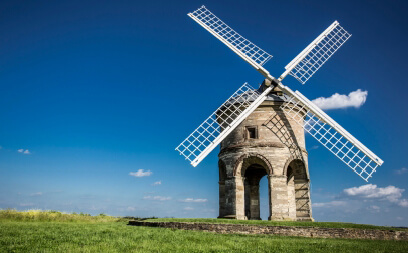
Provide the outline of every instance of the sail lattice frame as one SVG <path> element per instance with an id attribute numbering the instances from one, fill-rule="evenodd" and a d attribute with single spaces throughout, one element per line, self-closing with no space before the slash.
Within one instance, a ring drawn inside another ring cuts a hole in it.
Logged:
<path id="1" fill-rule="evenodd" d="M 301 125 L 304 129 L 307 132 L 354 171 L 358 175 L 366 181 L 372 176 L 378 166 L 382 164 L 382 160 L 377 157 L 373 154 L 346 131 L 343 129 L 336 130 L 334 124 L 325 120 L 321 117 L 317 116 L 311 109 L 294 96 L 290 96 L 289 100 L 282 104 L 280 108 L 291 118 L 297 123 Z"/>
<path id="2" fill-rule="evenodd" d="M 257 64 L 261 66 L 265 64 L 268 60 L 272 58 L 272 55 L 271 55 L 253 43 L 242 36 L 238 33 L 216 16 L 203 5 L 203 6 L 199 8 L 193 12 L 188 14 L 191 18 L 202 26 L 234 51 L 236 50 L 240 53 L 247 57 Z"/>
<path id="3" fill-rule="evenodd" d="M 259 72 L 268 80 L 273 83 L 278 83 L 278 87 L 292 99 L 281 106 L 283 110 L 317 140 L 351 168 L 362 178 L 367 181 L 375 171 L 377 167 L 382 165 L 383 161 L 298 91 L 294 92 L 289 88 L 280 83 L 289 73 L 304 85 L 315 73 L 351 36 L 336 20 L 287 65 L 284 72 L 277 80 L 261 65 L 266 63 L 272 56 L 236 32 L 203 6 L 187 15 L 222 42 Z M 230 133 L 264 101 L 268 93 L 272 90 L 272 85 L 260 94 L 250 93 L 257 98 L 251 103 L 251 99 L 246 100 L 247 95 L 237 101 L 231 103 L 232 98 L 241 96 L 243 86 L 214 113 L 180 144 L 176 149 L 195 167 L 202 160 Z M 222 115 L 223 109 L 236 104 L 238 105 L 243 102 L 242 112 L 224 120 L 217 115 Z"/>
<path id="4" fill-rule="evenodd" d="M 245 83 L 228 99 L 213 113 L 175 149 L 195 166 L 199 164 L 225 137 L 262 102 L 267 93 L 268 92 L 261 93 L 253 88 L 247 83 Z"/>
<path id="5" fill-rule="evenodd" d="M 289 63 L 285 68 L 285 69 L 289 70 L 289 74 L 291 75 L 304 85 L 336 51 L 351 37 L 351 34 L 349 33 L 335 21 L 331 26 L 318 37 L 303 51 L 296 57 L 294 62 Z"/>

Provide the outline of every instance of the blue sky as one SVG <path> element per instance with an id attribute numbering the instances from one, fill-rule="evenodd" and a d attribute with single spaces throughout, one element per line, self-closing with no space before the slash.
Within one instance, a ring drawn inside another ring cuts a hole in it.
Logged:
<path id="1" fill-rule="evenodd" d="M 282 73 L 285 65 L 336 19 L 354 36 L 303 86 L 290 76 L 283 83 L 311 98 L 329 97 L 336 93 L 346 95 L 358 89 L 368 92 L 365 103 L 358 108 L 328 109 L 327 113 L 386 162 L 372 177 L 369 185 L 309 136 L 307 142 L 312 189 L 313 217 L 319 221 L 341 221 L 389 225 L 408 226 L 408 162 L 406 152 L 408 148 L 408 117 L 406 101 L 407 87 L 406 78 L 408 50 L 407 20 L 408 3 L 403 1 L 266 1 L 193 1 L 1 1 L 0 9 L 0 208 L 33 209 L 56 209 L 69 212 L 105 213 L 113 215 L 176 217 L 216 217 L 218 213 L 218 187 L 217 148 L 195 169 L 173 149 L 245 81 L 256 87 L 263 77 L 186 15 L 203 4 L 241 34 L 274 56 L 265 66 L 276 77 Z M 266 182 L 263 178 L 261 188 L 262 217 L 267 217 L 266 200 L 267 195 Z"/>

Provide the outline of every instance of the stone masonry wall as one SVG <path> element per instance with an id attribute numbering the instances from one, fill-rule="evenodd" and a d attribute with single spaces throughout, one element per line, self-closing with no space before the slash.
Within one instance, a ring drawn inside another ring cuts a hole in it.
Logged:
<path id="1" fill-rule="evenodd" d="M 268 234 L 290 236 L 312 237 L 321 238 L 333 238 L 356 239 L 387 240 L 401 240 L 408 241 L 408 232 L 404 231 L 384 230 L 350 229 L 352 228 L 326 228 L 310 227 L 288 226 L 265 226 L 249 225 L 227 224 L 194 223 L 180 222 L 153 222 L 133 221 L 129 221 L 129 225 L 155 227 L 190 230 L 199 230 L 220 233 L 260 234 Z"/>

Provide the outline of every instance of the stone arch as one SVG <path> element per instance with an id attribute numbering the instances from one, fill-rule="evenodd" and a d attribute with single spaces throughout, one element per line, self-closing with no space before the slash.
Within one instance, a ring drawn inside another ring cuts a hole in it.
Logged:
<path id="1" fill-rule="evenodd" d="M 296 172 L 297 178 L 309 179 L 308 168 L 307 170 L 307 165 L 304 161 L 300 159 L 296 159 L 292 157 L 289 157 L 286 162 L 284 166 L 283 173 L 283 175 L 288 176 L 288 170 L 290 167 L 291 164 L 293 166 L 291 166 L 293 174 L 295 174 Z"/>
<path id="2" fill-rule="evenodd" d="M 285 165 L 284 170 L 284 175 L 286 176 L 288 195 L 288 210 L 289 218 L 299 220 L 312 220 L 311 210 L 310 191 L 310 184 L 308 172 L 305 164 L 303 160 L 297 159 L 289 158 Z"/>
<path id="3" fill-rule="evenodd" d="M 252 164 L 258 164 L 262 166 L 267 170 L 267 174 L 269 175 L 273 175 L 273 168 L 270 162 L 263 156 L 259 154 L 245 154 L 241 156 L 240 156 L 235 163 L 233 171 L 233 175 L 234 177 L 239 176 L 243 176 L 243 172 Z"/>
<path id="4" fill-rule="evenodd" d="M 268 176 L 268 181 L 269 183 L 270 177 L 273 173 L 273 169 L 271 164 L 263 155 L 253 153 L 243 155 L 236 160 L 233 171 L 233 175 L 237 186 L 237 193 L 236 191 L 237 201 L 237 217 L 241 217 L 244 219 L 252 219 L 256 220 L 261 219 L 260 214 L 260 197 L 259 193 L 260 181 L 264 176 Z M 270 200 L 271 189 L 268 190 L 268 199 Z M 269 188 L 270 188 L 270 184 L 268 183 Z"/>

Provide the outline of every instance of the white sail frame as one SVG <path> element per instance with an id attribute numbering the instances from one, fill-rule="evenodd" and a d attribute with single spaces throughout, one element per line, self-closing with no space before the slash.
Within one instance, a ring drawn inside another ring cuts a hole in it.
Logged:
<path id="1" fill-rule="evenodd" d="M 266 69 L 262 67 L 265 63 L 273 57 L 273 56 L 251 42 L 242 36 L 226 24 L 220 19 L 216 16 L 203 5 L 198 9 L 191 13 L 186 14 L 190 17 L 214 36 L 222 42 L 257 70 L 265 73 L 270 74 Z"/>
<path id="2" fill-rule="evenodd" d="M 362 178 L 367 181 L 375 171 L 377 167 L 382 165 L 383 161 L 319 108 L 299 92 L 294 92 L 280 82 L 289 74 L 293 76 L 303 84 L 352 36 L 336 21 L 333 23 L 285 67 L 286 71 L 276 80 L 262 65 L 273 56 L 267 53 L 240 35 L 203 6 L 197 10 L 187 15 L 216 37 L 268 79 L 276 85 L 291 98 L 282 105 L 281 109 L 322 144 L 357 173 Z M 265 100 L 272 87 L 268 87 L 262 94 L 257 94 L 255 98 L 248 99 L 248 95 L 242 95 L 249 91 L 252 94 L 256 94 L 254 88 L 249 88 L 245 84 L 234 94 L 176 148 L 194 167 L 199 163 L 247 117 Z M 237 108 L 244 108 L 235 111 L 239 111 L 237 115 L 231 113 L 228 108 L 232 105 L 237 105 Z M 218 130 L 213 132 L 208 136 L 209 125 Z M 224 121 L 220 114 L 224 114 L 228 121 Z M 234 115 L 231 119 L 228 114 Z"/>
<path id="3" fill-rule="evenodd" d="M 285 71 L 278 80 L 281 81 L 289 74 L 296 78 L 300 83 L 305 84 L 337 50 L 351 37 L 351 34 L 346 31 L 337 21 L 335 21 L 322 33 L 299 54 L 285 67 L 286 71 Z"/>
<path id="4" fill-rule="evenodd" d="M 325 147 L 348 166 L 357 174 L 366 181 L 367 181 L 376 170 L 377 167 L 383 164 L 383 161 L 353 136 L 319 108 L 314 103 L 309 100 L 298 91 L 294 92 L 289 88 L 284 86 L 285 93 L 291 97 L 289 100 L 282 104 L 281 108 L 285 113 L 289 117 L 299 124 L 310 134 Z"/>
<path id="5" fill-rule="evenodd" d="M 271 91 L 272 87 L 267 89 L 261 93 L 257 90 L 252 88 L 249 84 L 245 83 L 228 99 L 213 113 L 196 129 L 176 148 L 185 158 L 191 162 L 192 166 L 196 167 L 203 159 L 243 121 L 247 117 L 265 100 L 267 95 Z"/>

